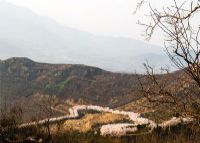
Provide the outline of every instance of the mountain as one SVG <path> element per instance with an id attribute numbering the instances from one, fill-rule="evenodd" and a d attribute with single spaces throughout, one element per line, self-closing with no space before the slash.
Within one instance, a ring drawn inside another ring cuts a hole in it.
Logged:
<path id="1" fill-rule="evenodd" d="M 38 114 L 39 110 L 41 113 L 41 105 L 45 104 L 49 105 L 49 97 L 55 97 L 54 105 L 59 112 L 56 112 L 56 116 L 61 114 L 64 108 L 65 113 L 68 107 L 77 104 L 89 104 L 115 108 L 118 107 L 122 107 L 122 109 L 138 110 L 142 110 L 143 104 L 149 104 L 146 100 L 139 105 L 140 101 L 143 101 L 144 95 L 143 97 L 140 90 L 141 88 L 138 79 L 139 76 L 145 86 L 153 86 L 147 78 L 147 76 L 143 75 L 115 73 L 103 70 L 99 68 L 84 65 L 66 64 L 55 64 L 39 63 L 27 58 L 12 58 L 5 60 L 0 60 L 0 97 L 2 102 L 9 107 L 20 106 L 25 114 L 24 120 L 30 120 Z M 165 84 L 167 89 L 173 89 L 180 98 L 183 91 L 174 90 L 175 87 L 180 88 L 177 78 L 183 77 L 187 79 L 183 71 L 177 71 L 167 75 L 157 75 L 157 79 Z M 157 105 L 154 110 L 165 109 L 163 106 L 157 108 Z M 1 103 L 0 108 L 1 110 Z"/>
<path id="2" fill-rule="evenodd" d="M 6 97 L 8 99 L 19 99 L 22 97 L 26 97 L 28 98 L 37 94 L 44 95 L 56 95 L 60 99 L 66 100 L 70 98 L 76 101 L 81 100 L 87 103 L 91 104 L 107 106 L 118 106 L 126 103 L 136 99 L 140 97 L 137 90 L 138 85 L 137 82 L 137 78 L 135 75 L 125 74 L 113 73 L 94 67 L 87 66 L 83 65 L 49 64 L 43 63 L 38 63 L 26 58 L 11 58 L 11 59 L 0 61 L 0 67 L 1 91 L 1 95 Z"/>
<path id="3" fill-rule="evenodd" d="M 0 17 L 1 21 L 0 26 L 0 51 L 1 49 L 0 58 L 2 59 L 6 59 L 10 57 L 28 57 L 37 61 L 56 63 L 77 63 L 100 67 L 107 70 L 117 72 L 133 72 L 137 69 L 138 72 L 142 72 L 144 68 L 135 68 L 146 60 L 137 62 L 137 58 L 146 55 L 148 58 L 153 52 L 155 60 L 153 60 L 152 64 L 155 65 L 160 62 L 160 56 L 162 56 L 162 59 L 167 59 L 168 58 L 161 53 L 163 53 L 162 48 L 157 46 L 148 44 L 143 42 L 128 38 L 103 36 L 98 36 L 82 31 L 69 27 L 65 27 L 46 17 L 38 15 L 27 9 L 23 7 L 19 7 L 4 1 L 0 1 Z M 164 65 L 167 64 L 164 60 Z M 142 59 L 146 59 L 145 57 Z M 149 62 L 151 63 L 151 59 Z"/>

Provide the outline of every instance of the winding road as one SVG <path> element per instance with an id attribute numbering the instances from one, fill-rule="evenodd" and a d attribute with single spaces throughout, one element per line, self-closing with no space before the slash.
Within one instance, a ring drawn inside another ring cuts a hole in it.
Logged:
<path id="1" fill-rule="evenodd" d="M 101 135 L 105 136 L 109 135 L 114 136 L 121 136 L 126 135 L 127 132 L 134 132 L 138 130 L 137 126 L 139 125 L 143 125 L 150 130 L 148 131 L 150 132 L 155 128 L 160 127 L 164 128 L 169 126 L 173 126 L 183 122 L 185 123 L 194 121 L 193 119 L 189 118 L 177 118 L 173 117 L 172 119 L 167 121 L 160 124 L 158 124 L 153 121 L 143 117 L 138 113 L 130 112 L 123 111 L 110 109 L 109 107 L 104 107 L 92 105 L 78 105 L 69 109 L 69 115 L 47 119 L 41 120 L 37 122 L 32 122 L 26 123 L 19 125 L 19 128 L 25 128 L 33 126 L 41 125 L 45 125 L 47 123 L 53 124 L 54 123 L 71 119 L 75 119 L 80 118 L 79 112 L 82 111 L 86 111 L 91 110 L 100 112 L 104 112 L 116 114 L 121 115 L 128 116 L 131 121 L 133 121 L 133 124 L 128 123 L 112 124 L 103 125 L 100 129 Z"/>

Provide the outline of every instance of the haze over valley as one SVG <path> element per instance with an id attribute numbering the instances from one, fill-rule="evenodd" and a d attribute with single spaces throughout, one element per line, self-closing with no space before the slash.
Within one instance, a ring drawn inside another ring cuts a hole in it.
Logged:
<path id="1" fill-rule="evenodd" d="M 0 26 L 0 59 L 6 59 L 12 57 L 27 57 L 39 62 L 56 63 L 61 63 L 82 64 L 99 67 L 109 71 L 118 72 L 144 72 L 144 67 L 141 65 L 148 60 L 152 65 L 158 68 L 164 65 L 170 65 L 167 57 L 164 52 L 163 48 L 158 46 L 153 45 L 129 38 L 106 36 L 99 36 L 91 34 L 91 33 L 68 27 L 59 24 L 53 20 L 47 17 L 40 16 L 29 10 L 23 7 L 16 6 L 5 1 L 0 1 L 0 17 L 1 21 Z M 162 62 L 160 60 L 162 56 Z"/>

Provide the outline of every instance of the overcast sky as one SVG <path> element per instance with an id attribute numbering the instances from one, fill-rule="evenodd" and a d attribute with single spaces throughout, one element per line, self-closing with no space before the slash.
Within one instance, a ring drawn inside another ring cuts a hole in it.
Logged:
<path id="1" fill-rule="evenodd" d="M 145 20 L 144 16 L 143 18 L 144 13 L 148 13 L 148 7 L 143 7 L 142 11 L 136 15 L 132 15 L 135 9 L 138 1 L 136 0 L 5 0 L 9 2 L 17 5 L 26 7 L 39 14 L 45 16 L 49 17 L 64 25 L 76 28 L 82 30 L 90 32 L 97 35 L 116 36 L 125 37 L 129 37 L 142 40 L 145 39 L 141 35 L 145 29 L 135 23 L 139 20 Z M 163 5 L 170 4 L 173 0 L 150 0 L 153 5 L 159 7 Z M 161 39 L 159 34 L 150 43 L 158 44 L 162 44 Z"/>

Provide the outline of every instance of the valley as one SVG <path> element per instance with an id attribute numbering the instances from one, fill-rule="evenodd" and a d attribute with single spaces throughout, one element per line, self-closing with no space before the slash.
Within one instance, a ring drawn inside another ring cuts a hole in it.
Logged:
<path id="1" fill-rule="evenodd" d="M 148 88 L 151 84 L 146 75 L 129 74 L 121 73 L 115 73 L 103 70 L 99 68 L 83 65 L 59 64 L 38 63 L 26 58 L 11 58 L 9 59 L 0 61 L 1 81 L 1 108 L 5 112 L 18 119 L 17 129 L 19 133 L 29 131 L 27 135 L 36 137 L 38 138 L 33 140 L 39 140 L 41 135 L 44 135 L 43 140 L 50 135 L 64 137 L 71 140 L 74 137 L 75 143 L 79 137 L 85 140 L 90 140 L 84 138 L 89 135 L 91 139 L 96 138 L 99 140 L 110 140 L 109 137 L 114 138 L 118 137 L 127 139 L 142 134 L 154 134 L 158 129 L 164 132 L 170 128 L 176 128 L 180 125 L 188 127 L 195 120 L 190 116 L 177 117 L 173 107 L 167 104 L 162 104 L 152 103 L 141 94 L 138 76 Z M 167 89 L 173 89 L 179 96 L 179 85 L 174 79 L 185 76 L 182 71 L 176 71 L 168 75 L 162 74 L 157 76 L 160 82 L 167 83 Z M 27 138 L 22 134 L 22 138 Z M 38 136 L 34 134 L 38 132 Z M 73 134 L 68 136 L 65 134 Z M 161 96 L 157 98 L 163 98 Z M 115 139 L 111 139 L 113 142 Z"/>

